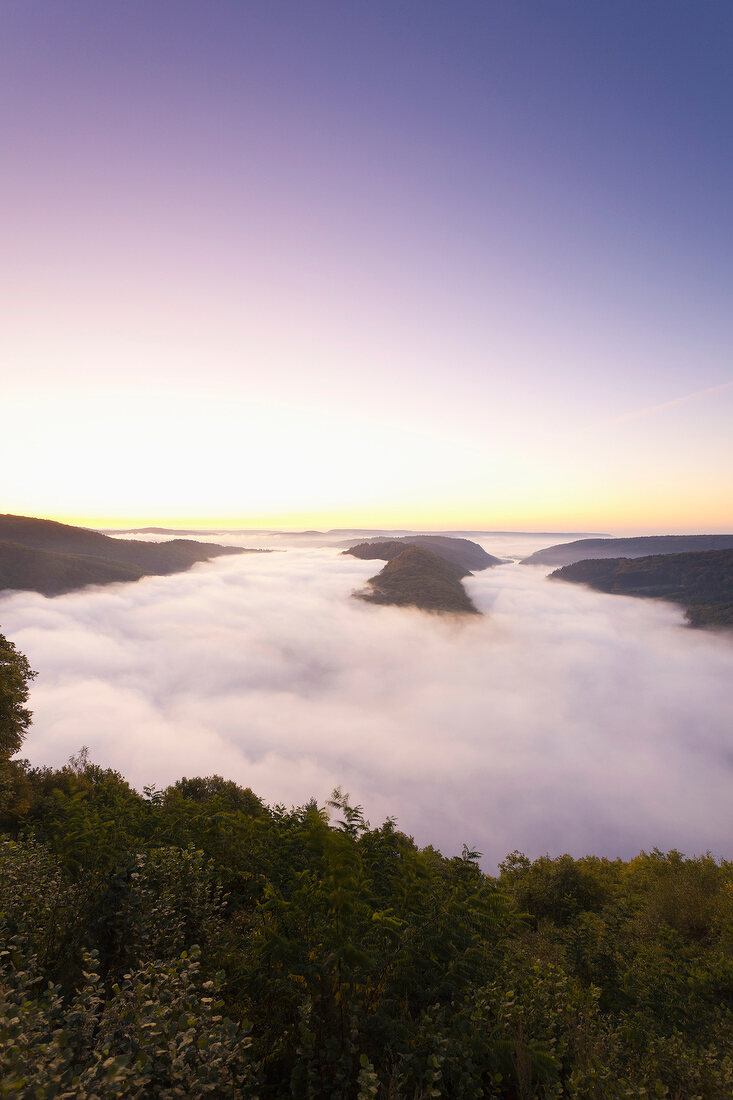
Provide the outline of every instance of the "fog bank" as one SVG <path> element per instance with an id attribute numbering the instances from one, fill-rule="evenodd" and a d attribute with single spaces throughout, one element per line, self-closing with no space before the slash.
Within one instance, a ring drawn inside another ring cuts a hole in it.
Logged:
<path id="1" fill-rule="evenodd" d="M 94 762 L 120 770 L 135 786 L 168 784 L 183 775 L 220 774 L 252 787 L 264 800 L 300 804 L 313 795 L 322 803 L 336 784 L 349 791 L 375 824 L 390 814 L 418 841 L 453 855 L 464 842 L 483 851 L 488 869 L 515 847 L 535 856 L 546 851 L 628 856 L 654 846 L 733 857 L 730 786 L 733 761 L 733 638 L 686 629 L 675 606 L 607 596 L 545 579 L 543 570 L 512 564 L 488 570 L 465 581 L 470 595 L 486 616 L 459 623 L 405 609 L 369 606 L 348 596 L 375 572 L 375 563 L 343 557 L 337 549 L 291 546 L 286 552 L 224 559 L 194 567 L 188 573 L 46 598 L 26 592 L 0 598 L 0 626 L 39 671 L 30 697 L 35 719 L 22 753 L 35 763 L 61 764 L 85 743 Z M 483 543 L 491 553 L 507 553 L 492 540 Z"/>

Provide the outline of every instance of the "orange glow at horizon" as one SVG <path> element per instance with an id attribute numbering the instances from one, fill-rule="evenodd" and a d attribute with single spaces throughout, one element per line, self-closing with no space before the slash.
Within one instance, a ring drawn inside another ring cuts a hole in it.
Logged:
<path id="1" fill-rule="evenodd" d="M 188 513 L 131 513 L 115 515 L 92 513 L 47 512 L 41 517 L 72 525 L 104 530 L 125 530 L 148 527 L 164 527 L 172 529 L 226 531 L 291 531 L 346 529 L 460 531 L 574 532 L 620 534 L 637 531 L 643 533 L 727 533 L 733 531 L 733 517 L 729 508 L 715 507 L 715 501 L 705 499 L 704 494 L 697 509 L 687 509 L 684 514 L 675 509 L 672 501 L 661 501 L 655 510 L 641 501 L 605 508 L 597 502 L 594 508 L 556 511 L 541 506 L 532 511 L 460 512 L 388 508 L 325 512 L 299 512 L 238 515 L 212 515 Z"/>
<path id="2" fill-rule="evenodd" d="M 388 34 L 378 5 L 289 5 L 285 22 L 265 4 L 187 5 L 130 5 L 114 0 L 80 20 L 57 4 L 8 4 L 0 82 L 12 107 L 5 121 L 3 189 L 12 218 L 3 237 L 2 354 L 1 510 L 99 527 L 324 528 L 344 527 L 561 531 L 724 531 L 733 529 L 733 473 L 729 216 L 726 96 L 732 68 L 712 37 L 693 58 L 678 15 L 639 18 L 660 47 L 626 80 L 641 44 L 609 4 L 546 15 L 557 33 L 540 34 L 522 5 L 470 5 L 459 20 L 447 5 L 394 5 Z M 678 81 L 682 59 L 696 79 Z"/>

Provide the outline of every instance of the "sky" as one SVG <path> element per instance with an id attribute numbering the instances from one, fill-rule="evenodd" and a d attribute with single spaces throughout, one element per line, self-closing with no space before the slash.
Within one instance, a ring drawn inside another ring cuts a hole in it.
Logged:
<path id="1" fill-rule="evenodd" d="M 610 531 L 723 531 L 733 529 L 733 308 L 732 7 L 728 0 L 580 3 L 394 0 L 243 3 L 181 0 L 6 0 L 0 7 L 3 253 L 0 290 L 0 362 L 4 412 L 0 448 L 2 510 L 93 525 L 344 526 Z"/>
<path id="2" fill-rule="evenodd" d="M 448 856 L 460 854 L 463 843 L 482 852 L 488 872 L 514 848 L 534 858 L 546 853 L 630 858 L 653 847 L 733 859 L 730 728 L 733 645 L 725 634 L 686 628 L 681 609 L 671 604 L 602 594 L 579 586 L 547 581 L 540 566 L 502 565 L 467 578 L 465 584 L 483 615 L 455 620 L 404 608 L 379 607 L 349 598 L 381 564 L 343 556 L 337 550 L 284 541 L 285 552 L 225 557 L 173 576 L 90 589 L 51 599 L 26 591 L 0 597 L 2 627 L 38 671 L 29 700 L 35 716 L 22 752 L 33 764 L 59 766 L 86 744 L 92 762 L 121 771 L 132 785 L 165 787 L 182 776 L 219 774 L 251 788 L 270 804 L 301 805 L 314 796 L 321 806 L 340 785 L 376 827 L 389 815 L 421 846 L 431 843 Z M 488 551 L 529 553 L 543 543 L 524 540 L 482 539 Z"/>

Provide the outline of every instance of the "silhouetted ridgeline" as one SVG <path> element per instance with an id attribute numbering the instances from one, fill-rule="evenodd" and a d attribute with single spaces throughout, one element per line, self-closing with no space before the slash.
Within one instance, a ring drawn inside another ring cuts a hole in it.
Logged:
<path id="1" fill-rule="evenodd" d="M 0 589 L 23 589 L 36 591 L 48 596 L 66 593 L 87 585 L 137 580 L 147 575 L 164 575 L 187 570 L 195 563 L 222 555 L 252 552 L 239 547 L 230 547 L 179 539 L 158 543 L 118 539 L 93 531 L 48 520 L 0 514 Z"/>
<path id="2" fill-rule="evenodd" d="M 695 626 L 733 626 L 733 549 L 659 555 L 637 558 L 618 558 L 580 561 L 550 573 L 551 578 L 585 584 L 602 592 L 669 600 L 682 605 L 691 624 Z"/>
<path id="3" fill-rule="evenodd" d="M 712 535 L 671 535 L 624 538 L 607 538 L 583 539 L 568 543 L 558 544 L 539 550 L 523 560 L 522 564 L 556 565 L 561 566 L 587 559 L 616 558 L 621 557 L 632 558 L 652 555 L 728 549 L 733 548 L 733 534 L 716 534 Z"/>

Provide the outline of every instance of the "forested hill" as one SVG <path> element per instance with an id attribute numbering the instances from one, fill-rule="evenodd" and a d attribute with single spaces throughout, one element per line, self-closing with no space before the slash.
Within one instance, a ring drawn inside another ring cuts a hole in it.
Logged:
<path id="1" fill-rule="evenodd" d="M 369 579 L 366 591 L 356 593 L 357 597 L 376 604 L 417 607 L 421 610 L 459 614 L 479 614 L 461 583 L 463 577 L 470 575 L 470 571 L 460 565 L 448 561 L 423 547 L 396 542 L 397 551 L 388 561 L 380 573 Z"/>
<path id="2" fill-rule="evenodd" d="M 550 573 L 550 578 L 585 584 L 602 592 L 669 600 L 682 605 L 691 624 L 695 626 L 733 626 L 733 549 L 667 554 L 636 558 L 620 558 L 579 561 Z"/>
<path id="3" fill-rule="evenodd" d="M 58 595 L 87 585 L 137 580 L 146 575 L 164 575 L 187 570 L 195 563 L 222 555 L 252 552 L 239 547 L 223 546 L 181 539 L 157 543 L 118 539 L 90 530 L 43 519 L 0 514 L 0 589 L 22 589 L 36 591 L 48 596 Z"/>
<path id="4" fill-rule="evenodd" d="M 418 546 L 427 549 L 447 561 L 459 566 L 468 571 L 476 571 L 502 564 L 502 560 L 488 553 L 477 543 L 468 539 L 450 536 L 430 535 L 411 535 L 392 539 L 374 538 L 350 547 L 343 553 L 367 560 L 376 559 L 389 560 L 404 550 L 406 546 Z"/>
<path id="5" fill-rule="evenodd" d="M 733 534 L 714 534 L 710 535 L 677 535 L 647 536 L 628 538 L 605 538 L 583 539 L 551 546 L 538 551 L 523 560 L 522 564 L 563 566 L 587 559 L 614 558 L 622 557 L 631 558 L 653 555 L 729 549 L 733 548 Z"/>

